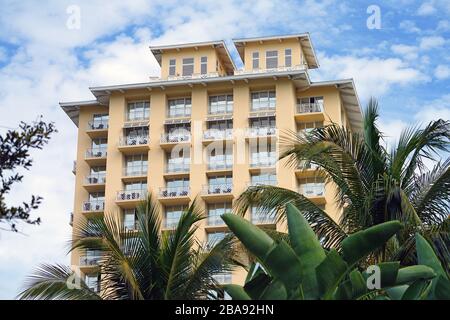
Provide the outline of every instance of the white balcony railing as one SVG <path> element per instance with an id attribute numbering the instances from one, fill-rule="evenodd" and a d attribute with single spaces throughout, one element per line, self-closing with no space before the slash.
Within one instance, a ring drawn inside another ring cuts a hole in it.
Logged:
<path id="1" fill-rule="evenodd" d="M 219 140 L 232 139 L 233 135 L 233 130 L 231 129 L 221 130 L 213 129 L 209 129 L 204 132 L 203 137 L 204 140 Z"/>
<path id="2" fill-rule="evenodd" d="M 305 196 L 306 197 L 320 197 L 325 195 L 325 184 L 323 183 L 315 183 L 313 184 L 304 184 L 300 185 L 299 189 L 299 193 Z"/>
<path id="3" fill-rule="evenodd" d="M 119 142 L 119 146 L 128 146 L 147 145 L 149 142 L 149 137 L 145 135 L 141 135 L 143 136 L 131 136 L 121 137 Z"/>
<path id="4" fill-rule="evenodd" d="M 180 173 L 189 172 L 190 170 L 190 163 L 167 163 L 166 170 L 167 173 Z"/>
<path id="5" fill-rule="evenodd" d="M 147 190 L 141 189 L 142 190 L 136 189 L 138 190 L 126 190 L 118 191 L 117 193 L 116 200 L 119 201 L 138 200 L 143 200 L 146 198 L 147 194 Z"/>
<path id="6" fill-rule="evenodd" d="M 276 68 L 264 69 L 260 68 L 262 69 L 242 70 L 236 70 L 234 71 L 234 75 L 238 75 L 251 74 L 259 73 L 278 72 L 282 72 L 297 71 L 306 70 L 306 65 L 300 64 L 302 65 L 288 66 L 280 66 Z"/>
<path id="7" fill-rule="evenodd" d="M 99 184 L 105 184 L 106 182 L 106 173 L 104 172 L 100 172 L 98 173 L 93 173 L 87 176 L 85 180 L 85 183 L 90 185 Z"/>
<path id="8" fill-rule="evenodd" d="M 233 185 L 231 184 L 210 184 L 208 185 L 203 185 L 202 190 L 202 194 L 205 195 L 216 195 L 227 194 L 231 194 L 233 190 Z"/>
<path id="9" fill-rule="evenodd" d="M 208 163 L 208 169 L 211 170 L 222 170 L 231 169 L 233 166 L 233 162 L 230 160 L 225 160 L 227 161 L 221 160 L 209 160 Z"/>
<path id="10" fill-rule="evenodd" d="M 257 127 L 253 128 L 248 128 L 247 131 L 247 137 L 251 137 L 251 138 L 255 137 L 259 137 L 272 136 L 276 135 L 276 128 L 274 127 Z"/>
<path id="11" fill-rule="evenodd" d="M 159 194 L 161 198 L 165 198 L 184 197 L 189 196 L 190 192 L 190 188 L 187 186 L 182 186 L 180 187 L 163 187 L 159 189 Z"/>
<path id="12" fill-rule="evenodd" d="M 301 104 L 297 104 L 297 113 L 308 113 L 323 112 L 323 108 L 322 104 L 318 103 L 299 103 Z"/>
<path id="13" fill-rule="evenodd" d="M 191 140 L 191 135 L 189 134 L 163 134 L 162 133 L 160 142 L 163 143 L 175 143 L 190 142 Z"/>
<path id="14" fill-rule="evenodd" d="M 216 77 L 220 76 L 218 72 L 211 72 L 204 74 L 194 73 L 191 75 L 186 75 L 168 76 L 167 79 L 168 81 L 179 80 L 199 79 L 204 79 L 209 78 Z M 153 79 L 156 80 L 160 81 L 163 79 L 157 78 Z"/>
<path id="15" fill-rule="evenodd" d="M 147 167 L 127 167 L 123 169 L 123 176 L 127 177 L 146 176 L 147 174 Z"/>
<path id="16" fill-rule="evenodd" d="M 107 154 L 107 152 L 106 148 L 91 148 L 86 151 L 85 157 L 88 158 L 105 158 Z"/>
<path id="17" fill-rule="evenodd" d="M 92 255 L 86 255 L 80 256 L 80 266 L 97 266 L 99 265 L 102 258 L 101 254 L 99 252 L 98 254 Z"/>
<path id="18" fill-rule="evenodd" d="M 89 200 L 91 201 L 87 201 L 83 202 L 82 207 L 82 211 L 87 212 L 99 212 L 104 210 L 104 200 Z"/>
<path id="19" fill-rule="evenodd" d="M 88 122 L 88 130 L 103 130 L 108 129 L 108 120 L 96 120 Z"/>
<path id="20" fill-rule="evenodd" d="M 262 159 L 252 159 L 250 163 L 250 167 L 262 167 L 260 168 L 269 167 L 273 167 L 275 166 L 277 161 L 276 158 L 264 158 Z"/>

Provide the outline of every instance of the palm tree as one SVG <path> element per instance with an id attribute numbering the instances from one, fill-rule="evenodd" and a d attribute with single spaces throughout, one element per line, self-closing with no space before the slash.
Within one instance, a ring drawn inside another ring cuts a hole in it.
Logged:
<path id="1" fill-rule="evenodd" d="M 82 279 L 76 278 L 79 283 L 77 287 L 69 284 L 74 283 L 74 275 L 70 268 L 59 265 L 41 265 L 35 273 L 29 277 L 24 291 L 19 295 L 19 299 L 152 299 L 156 300 L 173 299 L 198 299 L 210 297 L 213 291 L 220 290 L 220 286 L 214 278 L 217 274 L 233 270 L 238 262 L 234 260 L 236 249 L 234 241 L 230 235 L 216 243 L 201 244 L 194 236 L 197 229 L 196 223 L 204 218 L 200 211 L 196 209 L 195 201 L 182 215 L 176 228 L 172 231 L 161 231 L 161 208 L 149 198 L 137 207 L 137 231 L 126 230 L 120 215 L 108 214 L 101 218 L 92 219 L 89 223 L 85 222 L 75 227 L 73 239 L 70 243 L 70 250 L 101 250 L 102 254 L 99 265 L 100 279 L 100 292 L 90 289 Z"/>
<path id="2" fill-rule="evenodd" d="M 352 233 L 386 221 L 399 220 L 406 226 L 394 239 L 371 257 L 374 263 L 384 260 L 401 260 L 405 265 L 416 261 L 414 246 L 414 235 L 417 231 L 431 242 L 442 263 L 449 272 L 450 264 L 450 221 L 450 159 L 443 162 L 437 162 L 429 172 L 426 168 L 424 160 L 431 160 L 440 153 L 448 152 L 450 148 L 450 122 L 442 120 L 433 121 L 424 128 L 412 127 L 403 130 L 395 146 L 390 150 L 383 146 L 383 136 L 376 124 L 378 116 L 378 102 L 371 98 L 363 117 L 363 133 L 351 132 L 344 127 L 334 124 L 313 130 L 308 134 L 289 133 L 280 140 L 284 150 L 279 159 L 285 159 L 288 166 L 297 168 L 301 164 L 316 164 L 319 169 L 316 174 L 323 176 L 327 182 L 332 182 L 337 186 L 336 203 L 342 214 L 338 222 L 333 220 L 325 211 L 297 192 L 274 186 L 258 186 L 247 189 L 238 199 L 236 205 L 237 213 L 244 214 L 249 206 L 257 206 L 261 213 L 276 212 L 277 219 L 285 220 L 284 210 L 285 204 L 291 202 L 301 209 L 325 247 L 339 249 L 341 241 Z"/>

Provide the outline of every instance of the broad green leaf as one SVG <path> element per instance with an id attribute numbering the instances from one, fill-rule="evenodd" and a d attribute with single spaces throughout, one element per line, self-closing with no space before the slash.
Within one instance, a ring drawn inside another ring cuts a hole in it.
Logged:
<path id="1" fill-rule="evenodd" d="M 251 300 L 250 296 L 247 294 L 242 286 L 231 284 L 227 284 L 229 285 L 224 285 L 224 290 L 230 295 L 233 300 Z"/>
<path id="2" fill-rule="evenodd" d="M 263 231 L 259 228 L 250 223 L 249 221 L 237 215 L 233 214 L 225 214 L 221 216 L 224 221 L 237 238 L 241 241 L 248 250 L 262 261 L 267 254 L 272 248 L 275 244 L 274 240 L 270 237 Z"/>
<path id="3" fill-rule="evenodd" d="M 275 246 L 269 252 L 263 261 L 269 270 L 269 272 L 275 280 L 279 280 L 285 285 L 286 289 L 291 290 L 299 286 L 301 282 L 301 265 L 299 260 L 292 248 L 285 242 L 281 241 Z"/>
<path id="4" fill-rule="evenodd" d="M 403 295 L 408 288 L 410 286 L 406 285 L 399 285 L 401 286 L 390 287 L 392 288 L 387 288 L 386 291 L 392 300 L 401 300 Z"/>
<path id="5" fill-rule="evenodd" d="M 430 280 L 436 276 L 435 272 L 429 267 L 421 265 L 416 265 L 412 266 L 401 268 L 398 272 L 396 283 L 398 285 L 409 284 L 418 280 Z"/>
<path id="6" fill-rule="evenodd" d="M 447 277 L 440 261 L 436 255 L 433 249 L 426 239 L 417 232 L 415 236 L 416 238 L 416 248 L 417 252 L 418 264 L 427 266 L 433 269 L 435 273 L 439 276 Z"/>
<path id="7" fill-rule="evenodd" d="M 431 282 L 428 280 L 418 280 L 411 284 L 408 288 L 404 293 L 402 297 L 402 300 L 419 300 L 427 296 L 429 291 L 431 287 Z"/>
<path id="8" fill-rule="evenodd" d="M 351 235 L 347 238 L 343 240 L 342 245 L 343 259 L 350 265 L 352 265 L 376 249 L 383 245 L 395 234 L 403 227 L 399 221 L 389 221 L 357 232 Z"/>
<path id="9" fill-rule="evenodd" d="M 247 282 L 244 286 L 244 289 L 247 294 L 254 300 L 258 300 L 261 296 L 266 287 L 271 283 L 272 279 L 271 277 L 263 273 L 259 273 L 259 274 L 253 277 L 251 281 Z"/>
<path id="10" fill-rule="evenodd" d="M 282 282 L 280 281 L 275 280 L 267 286 L 262 295 L 260 299 L 261 300 L 285 300 L 288 298 L 286 289 Z"/>
<path id="11" fill-rule="evenodd" d="M 436 285 L 434 295 L 435 298 L 441 300 L 450 300 L 450 281 L 446 278 L 439 276 Z"/>
<path id="12" fill-rule="evenodd" d="M 350 283 L 351 281 L 352 294 L 352 298 L 356 298 L 363 295 L 368 291 L 366 282 L 361 273 L 357 270 L 353 270 L 349 275 Z"/>
<path id="13" fill-rule="evenodd" d="M 340 281 L 347 272 L 348 266 L 346 262 L 340 257 L 336 250 L 332 249 L 327 255 L 325 259 L 316 269 L 317 278 L 319 285 L 319 291 L 323 299 L 330 299 L 336 290 L 338 286 Z"/>

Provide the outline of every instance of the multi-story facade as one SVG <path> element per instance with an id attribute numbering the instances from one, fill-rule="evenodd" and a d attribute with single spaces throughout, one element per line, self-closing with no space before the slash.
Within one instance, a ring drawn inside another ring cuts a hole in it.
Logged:
<path id="1" fill-rule="evenodd" d="M 284 161 L 277 162 L 279 136 L 288 131 L 302 132 L 328 123 L 332 121 L 355 131 L 361 130 L 361 109 L 352 80 L 311 82 L 308 69 L 318 68 L 318 62 L 308 34 L 233 40 L 243 67 L 237 70 L 235 63 L 223 41 L 152 47 L 151 51 L 161 67 L 161 76 L 142 83 L 90 88 L 96 100 L 60 104 L 64 110 L 78 127 L 78 140 L 76 165 L 74 171 L 76 175 L 74 221 L 119 211 L 123 214 L 126 226 L 132 230 L 135 226 L 134 208 L 150 191 L 164 208 L 164 230 L 175 226 L 183 210 L 196 196 L 208 217 L 201 224 L 197 235 L 200 239 L 213 241 L 221 238 L 227 231 L 219 215 L 231 210 L 234 201 L 249 185 L 272 184 L 298 191 L 324 207 L 333 218 L 338 219 L 340 213 L 333 203 L 334 188 L 319 178 L 314 167 L 292 168 L 284 165 Z M 73 252 L 71 262 L 74 267 L 79 267 L 89 285 L 96 286 L 98 252 Z M 284 230 L 285 226 L 276 224 L 272 217 L 262 215 L 252 208 L 246 215 L 253 223 Z M 224 282 L 243 283 L 245 274 L 241 270 L 230 275 L 224 274 L 220 281 Z"/>

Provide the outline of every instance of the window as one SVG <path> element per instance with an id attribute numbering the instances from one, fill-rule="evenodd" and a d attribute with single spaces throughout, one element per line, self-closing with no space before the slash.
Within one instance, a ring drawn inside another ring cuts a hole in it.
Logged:
<path id="1" fill-rule="evenodd" d="M 147 144 L 148 142 L 149 130 L 148 126 L 139 126 L 141 127 L 126 128 L 125 131 L 125 144 L 128 145 L 134 145 Z"/>
<path id="2" fill-rule="evenodd" d="M 232 204 L 230 202 L 227 202 L 223 203 L 213 203 L 208 205 L 208 225 L 223 225 L 224 223 L 221 217 L 221 215 L 225 214 L 226 213 L 230 213 L 232 208 Z"/>
<path id="3" fill-rule="evenodd" d="M 290 49 L 285 49 L 285 66 L 287 67 L 291 67 L 292 65 L 292 50 Z"/>
<path id="4" fill-rule="evenodd" d="M 92 192 L 94 193 L 89 193 L 89 201 L 94 202 L 104 202 L 105 198 L 105 193 L 103 192 Z"/>
<path id="5" fill-rule="evenodd" d="M 302 122 L 298 123 L 298 129 L 299 133 L 304 132 L 308 132 L 314 129 L 315 128 L 319 128 L 323 127 L 323 122 L 321 121 L 316 121 L 314 122 Z"/>
<path id="6" fill-rule="evenodd" d="M 168 102 L 168 117 L 189 117 L 191 114 L 191 98 L 179 98 L 177 99 L 169 99 Z"/>
<path id="7" fill-rule="evenodd" d="M 232 148 L 225 148 L 225 150 L 218 150 L 215 148 L 213 149 L 212 149 L 208 159 L 209 169 L 211 170 L 215 170 L 231 168 L 233 164 L 233 159 Z"/>
<path id="8" fill-rule="evenodd" d="M 194 72 L 194 58 L 184 58 L 183 61 L 182 75 L 185 76 L 192 76 L 192 75 Z"/>
<path id="9" fill-rule="evenodd" d="M 211 177 L 208 179 L 208 183 L 207 190 L 204 190 L 209 194 L 216 194 L 231 193 L 233 188 L 233 180 L 231 175 L 227 175 L 225 176 L 215 176 Z"/>
<path id="10" fill-rule="evenodd" d="M 276 118 L 274 117 L 257 117 L 259 118 L 254 118 L 250 119 L 250 127 L 253 128 L 275 128 L 276 126 Z"/>
<path id="11" fill-rule="evenodd" d="M 170 59 L 169 62 L 169 76 L 175 76 L 176 74 L 176 60 L 174 59 Z"/>
<path id="12" fill-rule="evenodd" d="M 188 207 L 181 205 L 177 205 L 179 206 L 174 206 L 166 207 L 165 214 L 165 227 L 170 229 L 175 228 L 178 224 L 180 218 L 183 213 L 187 208 Z"/>
<path id="13" fill-rule="evenodd" d="M 183 179 L 168 179 L 166 183 L 167 189 L 174 189 L 172 190 L 180 189 L 187 190 L 189 187 L 190 182 L 189 179 L 185 178 Z"/>
<path id="14" fill-rule="evenodd" d="M 93 150 L 104 151 L 107 149 L 107 139 L 105 138 L 94 138 L 96 139 L 92 139 L 91 146 Z"/>
<path id="15" fill-rule="evenodd" d="M 215 96 L 210 96 L 209 99 L 209 113 L 212 114 L 219 114 L 232 113 L 233 111 L 233 95 L 217 95 Z"/>
<path id="16" fill-rule="evenodd" d="M 210 232 L 212 233 L 207 233 L 207 246 L 210 250 L 215 245 L 226 237 L 228 233 L 226 232 Z"/>
<path id="17" fill-rule="evenodd" d="M 323 112 L 323 97 L 305 97 L 303 98 L 298 98 L 297 101 L 297 109 L 298 107 L 297 113 L 302 113 Z"/>
<path id="18" fill-rule="evenodd" d="M 128 103 L 127 112 L 127 121 L 131 121 L 148 120 L 149 118 L 150 106 L 150 102 L 148 101 L 138 101 L 136 102 L 130 102 Z"/>
<path id="19" fill-rule="evenodd" d="M 278 51 L 266 51 L 266 69 L 270 69 L 277 68 L 278 66 Z"/>
<path id="20" fill-rule="evenodd" d="M 93 291 L 98 293 L 100 290 L 100 274 L 86 274 L 84 280 L 87 286 Z"/>
<path id="21" fill-rule="evenodd" d="M 277 183 L 277 177 L 275 172 L 267 172 L 265 173 L 261 173 L 256 175 L 252 175 L 251 178 L 251 184 L 252 186 L 261 185 L 276 185 Z"/>
<path id="22" fill-rule="evenodd" d="M 250 152 L 251 152 L 250 157 L 250 165 L 253 167 L 270 167 L 275 165 L 277 158 L 275 143 L 261 144 L 259 143 L 251 147 Z"/>
<path id="23" fill-rule="evenodd" d="M 201 57 L 201 74 L 207 74 L 207 57 Z"/>
<path id="24" fill-rule="evenodd" d="M 124 209 L 123 213 L 124 217 L 123 219 L 124 227 L 127 230 L 136 230 L 137 228 L 137 224 L 136 209 Z"/>
<path id="25" fill-rule="evenodd" d="M 163 139 L 163 142 L 169 142 L 176 143 L 190 140 L 190 132 L 191 128 L 190 123 L 183 123 L 179 124 L 174 124 L 166 125 L 166 132 Z"/>
<path id="26" fill-rule="evenodd" d="M 136 182 L 127 183 L 123 186 L 125 187 L 125 191 L 132 191 L 136 190 L 139 191 L 143 190 L 147 190 L 147 182 L 145 181 L 140 181 Z"/>
<path id="27" fill-rule="evenodd" d="M 233 127 L 233 123 L 232 120 L 219 120 L 215 121 L 208 121 L 208 129 L 213 130 L 223 131 L 234 128 Z"/>
<path id="28" fill-rule="evenodd" d="M 259 92 L 252 92 L 251 95 L 251 111 L 258 111 L 262 110 L 275 109 L 276 105 L 276 96 L 275 91 L 263 91 Z"/>
<path id="29" fill-rule="evenodd" d="M 90 129 L 99 130 L 108 128 L 108 126 L 109 114 L 94 114 L 92 123 L 90 123 Z"/>
<path id="30" fill-rule="evenodd" d="M 104 184 L 106 181 L 106 167 L 104 166 L 96 166 L 90 168 L 90 173 L 86 180 L 86 183 L 89 184 Z"/>
<path id="31" fill-rule="evenodd" d="M 253 52 L 252 55 L 252 68 L 255 69 L 259 69 L 259 52 Z"/>
<path id="32" fill-rule="evenodd" d="M 256 206 L 252 206 L 251 209 L 251 219 L 252 223 L 257 224 L 269 224 L 276 223 L 276 211 L 274 210 L 269 211 L 261 209 Z"/>
<path id="33" fill-rule="evenodd" d="M 177 155 L 172 152 L 167 153 L 167 172 L 184 172 L 189 171 L 190 165 L 190 151 L 191 150 L 187 149 L 186 150 L 182 149 Z"/>
<path id="34" fill-rule="evenodd" d="M 148 156 L 145 154 L 139 154 L 135 155 L 131 155 L 126 157 L 125 160 L 125 175 L 127 176 L 140 175 L 144 175 L 147 173 L 148 163 Z"/>
<path id="35" fill-rule="evenodd" d="M 307 177 L 309 178 L 305 178 L 299 179 L 299 193 L 300 193 L 305 196 L 324 196 L 325 190 L 325 183 L 323 178 L 321 177 Z"/>

